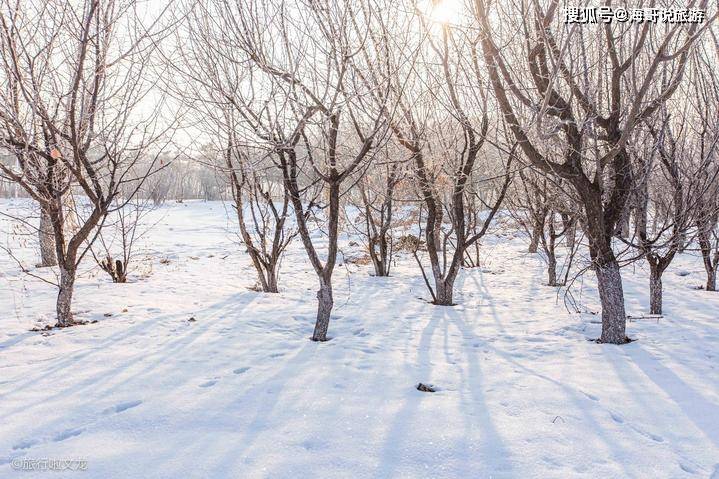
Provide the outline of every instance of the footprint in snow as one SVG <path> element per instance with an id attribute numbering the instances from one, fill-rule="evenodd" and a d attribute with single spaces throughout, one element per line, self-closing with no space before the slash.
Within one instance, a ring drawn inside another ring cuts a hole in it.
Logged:
<path id="1" fill-rule="evenodd" d="M 664 438 L 662 436 L 649 432 L 645 431 L 642 429 L 636 426 L 630 424 L 630 427 L 639 434 L 658 443 L 664 442 Z"/>
<path id="2" fill-rule="evenodd" d="M 287 353 L 281 352 L 276 353 L 270 354 L 271 359 L 272 358 L 276 358 L 284 356 Z"/>
<path id="3" fill-rule="evenodd" d="M 528 342 L 533 342 L 537 343 L 541 342 L 545 342 L 548 341 L 544 338 L 534 336 L 530 336 L 526 338 L 527 343 Z"/>
<path id="4" fill-rule="evenodd" d="M 109 408 L 104 412 L 108 413 L 112 412 L 116 413 L 120 413 L 127 410 L 134 408 L 142 404 L 142 400 L 132 400 L 120 403 L 119 403 L 113 407 Z"/>
<path id="5" fill-rule="evenodd" d="M 610 415 L 613 420 L 617 423 L 620 424 L 624 423 L 624 419 L 620 416 L 617 414 L 610 412 Z"/>
<path id="6" fill-rule="evenodd" d="M 35 439 L 26 439 L 21 441 L 13 446 L 13 450 L 17 450 L 28 449 L 40 443 L 39 442 L 39 441 Z"/>
<path id="7" fill-rule="evenodd" d="M 593 401 L 599 401 L 599 398 L 596 396 L 589 393 L 583 392 L 584 395 L 589 399 Z"/>
<path id="8" fill-rule="evenodd" d="M 696 472 L 696 470 L 690 466 L 686 464 L 682 463 L 679 463 L 680 468 L 684 471 L 690 474 L 695 474 Z"/>
<path id="9" fill-rule="evenodd" d="M 247 367 L 242 367 L 233 370 L 233 374 L 239 375 L 244 373 L 248 371 L 251 368 Z"/>
<path id="10" fill-rule="evenodd" d="M 216 379 L 212 379 L 202 383 L 198 386 L 201 388 L 208 388 L 213 386 L 218 382 Z"/>
<path id="11" fill-rule="evenodd" d="M 81 429 L 68 429 L 58 434 L 53 438 L 53 442 L 60 442 L 73 437 L 79 436 L 84 431 Z"/>

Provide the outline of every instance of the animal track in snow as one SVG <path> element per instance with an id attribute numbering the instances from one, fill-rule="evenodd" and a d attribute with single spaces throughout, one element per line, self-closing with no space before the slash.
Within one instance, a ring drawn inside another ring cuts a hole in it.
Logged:
<path id="1" fill-rule="evenodd" d="M 13 446 L 13 450 L 29 449 L 35 445 L 39 444 L 39 441 L 35 439 L 26 439 L 21 441 Z"/>
<path id="2" fill-rule="evenodd" d="M 593 401 L 599 401 L 599 399 L 598 397 L 594 395 L 589 393 L 583 392 L 584 395 L 589 399 Z"/>
<path id="3" fill-rule="evenodd" d="M 72 437 L 79 436 L 84 431 L 81 429 L 68 429 L 58 434 L 52 438 L 53 442 L 59 442 L 63 441 Z"/>
<path id="4" fill-rule="evenodd" d="M 209 380 L 200 384 L 199 387 L 202 388 L 208 388 L 213 386 L 219 381 L 216 379 L 212 379 L 210 380 Z"/>
<path id="5" fill-rule="evenodd" d="M 132 401 L 128 401 L 120 403 L 114 406 L 115 407 L 110 409 L 115 411 L 115 413 L 119 413 L 133 408 L 138 406 L 143 403 L 142 402 L 141 400 L 130 400 Z"/>
<path id="6" fill-rule="evenodd" d="M 232 370 L 233 374 L 239 375 L 244 373 L 248 371 L 251 368 L 247 367 L 242 367 Z"/>
<path id="7" fill-rule="evenodd" d="M 611 418 L 618 424 L 622 424 L 624 423 L 624 419 L 619 415 L 615 413 L 611 412 L 610 413 Z"/>

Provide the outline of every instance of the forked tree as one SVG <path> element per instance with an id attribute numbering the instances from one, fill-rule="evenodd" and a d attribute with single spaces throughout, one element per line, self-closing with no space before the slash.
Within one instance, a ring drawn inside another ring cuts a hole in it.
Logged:
<path id="1" fill-rule="evenodd" d="M 337 2 L 314 2 L 298 5 L 280 1 L 200 2 L 200 8 L 210 14 L 212 35 L 224 49 L 223 56 L 251 70 L 250 84 L 237 83 L 237 91 L 251 90 L 243 102 L 227 99 L 237 110 L 259 143 L 272 151 L 272 158 L 281 173 L 283 186 L 289 197 L 301 240 L 319 283 L 317 316 L 312 340 L 326 341 L 331 312 L 334 304 L 332 278 L 337 259 L 341 198 L 353 183 L 352 178 L 361 165 L 369 161 L 372 149 L 381 141 L 385 127 L 383 111 L 386 105 L 376 106 L 372 93 L 364 92 L 357 78 L 360 71 L 368 68 L 366 57 L 360 54 L 366 37 L 380 12 L 348 0 Z M 320 240 L 309 230 L 310 221 L 317 221 L 326 238 L 326 251 L 321 251 Z"/>
<path id="2" fill-rule="evenodd" d="M 637 126 L 651 118 L 674 93 L 683 78 L 691 46 L 714 18 L 702 25 L 671 24 L 657 29 L 650 21 L 638 26 L 633 24 L 564 24 L 559 0 L 513 4 L 499 8 L 497 4 L 483 0 L 474 1 L 482 51 L 497 102 L 523 153 L 534 166 L 565 179 L 573 188 L 584 212 L 584 227 L 597 280 L 602 310 L 602 332 L 598 342 L 620 344 L 627 343 L 624 295 L 619 265 L 612 244 L 619 221 L 623 217 L 632 185 L 632 159 L 628 145 Z M 551 160 L 549 153 L 557 150 L 564 152 L 561 161 Z M 707 1 L 702 1 L 697 7 L 706 8 Z"/>
<path id="3" fill-rule="evenodd" d="M 392 230 L 395 225 L 395 220 L 398 212 L 396 204 L 399 186 L 406 176 L 406 162 L 400 159 L 403 152 L 392 141 L 381 148 L 375 149 L 372 162 L 367 163 L 365 171 L 360 172 L 354 194 L 350 193 L 348 197 L 348 202 L 357 214 L 354 220 L 348 216 L 348 225 L 361 236 L 364 241 L 374 269 L 375 276 L 382 277 L 389 276 L 391 271 L 394 249 L 394 240 L 392 236 Z"/>
<path id="4" fill-rule="evenodd" d="M 135 166 L 141 157 L 161 136 L 155 111 L 144 117 L 137 117 L 138 106 L 152 86 L 148 72 L 149 61 L 158 37 L 157 16 L 149 20 L 142 18 L 134 2 L 88 0 L 80 2 L 49 1 L 45 2 L 13 2 L 5 0 L 0 9 L 0 38 L 2 62 L 0 66 L 4 98 L 0 105 L 0 147 L 11 151 L 24 162 L 17 170 L 1 166 L 3 174 L 24 188 L 49 216 L 52 227 L 59 273 L 59 291 L 56 304 L 57 326 L 64 327 L 76 324 L 72 311 L 72 301 L 78 266 L 86 254 L 106 216 L 113 208 L 124 185 L 134 183 L 138 189 L 149 170 L 138 172 Z M 62 200 L 72 187 L 87 199 L 77 208 L 80 213 L 76 230 L 69 232 L 64 227 L 67 210 Z"/>
<path id="5" fill-rule="evenodd" d="M 431 271 L 431 282 L 419 257 L 415 256 L 435 305 L 453 305 L 454 283 L 465 259 L 466 250 L 483 237 L 502 203 L 510 181 L 509 171 L 514 155 L 509 153 L 505 168 L 504 181 L 487 209 L 487 213 L 479 225 L 474 224 L 467 203 L 473 193 L 471 181 L 477 178 L 483 150 L 486 160 L 488 143 L 494 142 L 493 154 L 500 157 L 508 150 L 497 145 L 498 134 L 488 141 L 490 125 L 489 104 L 481 66 L 473 48 L 478 38 L 462 29 L 439 23 L 419 12 L 408 14 L 401 6 L 390 15 L 396 22 L 382 22 L 380 31 L 384 34 L 369 35 L 375 58 L 382 58 L 381 64 L 389 66 L 386 70 L 368 69 L 362 76 L 370 92 L 382 85 L 389 85 L 394 110 L 385 110 L 390 127 L 397 142 L 408 151 L 416 183 L 426 213 L 423 228 Z M 390 46 L 380 40 L 388 37 L 394 38 Z"/>

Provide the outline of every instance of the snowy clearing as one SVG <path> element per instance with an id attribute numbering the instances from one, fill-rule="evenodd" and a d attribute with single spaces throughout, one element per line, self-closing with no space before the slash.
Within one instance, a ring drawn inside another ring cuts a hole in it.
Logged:
<path id="1" fill-rule="evenodd" d="M 627 334 L 636 341 L 625 346 L 598 345 L 588 340 L 599 336 L 598 314 L 569 314 L 557 289 L 543 286 L 545 271 L 539 256 L 527 254 L 525 240 L 491 236 L 483 240 L 484 267 L 461 271 L 454 308 L 434 306 L 421 299 L 428 296 L 412 257 L 400 256 L 391 278 L 370 277 L 371 266 L 342 265 L 335 276 L 335 302 L 328 343 L 311 342 L 317 284 L 299 240 L 292 243 L 283 261 L 279 295 L 251 292 L 256 275 L 236 241 L 226 207 L 217 201 L 166 205 L 151 214 L 158 223 L 143 241 L 151 247 L 151 271 L 127 284 L 112 284 L 100 270 L 86 270 L 78 283 L 74 308 L 80 318 L 98 323 L 41 333 L 29 329 L 52 322 L 56 288 L 21 273 L 10 257 L 0 256 L 0 301 L 0 477 L 45 477 L 48 473 L 15 471 L 10 465 L 23 459 L 78 458 L 88 461 L 83 477 L 321 477 L 594 477 L 719 478 L 719 294 L 696 290 L 705 278 L 699 257 L 682 255 L 665 275 L 665 313 L 663 318 L 631 320 Z M 622 271 L 629 315 L 642 316 L 648 311 L 647 273 L 639 263 Z M 593 274 L 586 274 L 581 285 L 581 299 L 586 310 L 599 310 Z M 35 244 L 18 244 L 4 218 L 2 244 L 14 244 L 18 258 L 33 258 Z M 419 381 L 438 388 L 434 394 L 415 390 Z M 343 253 L 354 251 L 346 236 L 339 237 Z M 78 472 L 64 471 L 51 477 L 77 477 Z"/>

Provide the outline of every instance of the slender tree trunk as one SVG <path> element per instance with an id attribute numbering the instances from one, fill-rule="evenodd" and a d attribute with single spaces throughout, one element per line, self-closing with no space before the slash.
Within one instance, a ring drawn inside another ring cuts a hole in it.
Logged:
<path id="1" fill-rule="evenodd" d="M 540 240 L 542 233 L 543 225 L 535 221 L 531 235 L 531 239 L 530 244 L 528 250 L 529 253 L 537 253 Z"/>
<path id="2" fill-rule="evenodd" d="M 40 217 L 39 234 L 40 252 L 41 260 L 39 266 L 42 267 L 57 266 L 57 260 L 55 250 L 55 239 L 51 216 L 44 207 L 40 208 L 41 213 Z"/>
<path id="3" fill-rule="evenodd" d="M 443 246 L 441 237 L 442 235 L 442 229 L 441 231 L 443 215 L 438 214 L 434 224 L 434 236 L 435 251 L 439 252 L 443 251 Z"/>
<path id="4" fill-rule="evenodd" d="M 566 214 L 561 215 L 563 225 L 565 232 L 565 239 L 567 247 L 570 251 L 574 249 L 576 236 L 576 222 L 573 218 Z"/>
<path id="5" fill-rule="evenodd" d="M 62 266 L 60 268 L 60 286 L 58 294 L 56 306 L 57 318 L 57 327 L 66 327 L 75 324 L 73 316 L 71 311 L 76 271 L 73 269 Z"/>
<path id="6" fill-rule="evenodd" d="M 556 251 L 556 240 L 557 236 L 554 222 L 555 220 L 555 212 L 550 209 L 549 212 L 549 220 L 547 224 L 547 231 L 546 236 L 543 228 L 542 233 L 541 242 L 547 256 L 548 286 L 557 286 L 557 275 L 556 268 L 557 270 Z"/>
<path id="7" fill-rule="evenodd" d="M 548 275 L 548 286 L 557 286 L 557 276 L 556 271 L 557 265 L 556 256 L 552 250 L 548 254 L 548 265 L 547 269 Z"/>
<path id="8" fill-rule="evenodd" d="M 658 266 L 652 265 L 650 262 L 650 314 L 662 315 L 662 272 Z"/>
<path id="9" fill-rule="evenodd" d="M 600 343 L 623 344 L 627 342 L 626 329 L 626 315 L 624 303 L 623 288 L 619 265 L 615 258 L 612 258 L 602 264 L 596 266 L 596 273 L 598 281 L 598 286 L 602 310 L 602 333 L 600 339 Z"/>
<path id="10" fill-rule="evenodd" d="M 719 264 L 719 254 L 715 254 L 715 260 L 712 259 L 712 245 L 709 234 L 710 227 L 704 224 L 699 224 L 698 240 L 707 277 L 706 290 L 709 291 L 716 291 L 716 275 Z"/>
<path id="11" fill-rule="evenodd" d="M 380 251 L 379 260 L 379 268 L 380 269 L 376 270 L 377 276 L 381 276 L 384 277 L 389 276 L 389 268 L 388 268 L 390 259 L 388 252 L 388 244 L 386 234 L 384 231 L 382 231 L 379 240 Z"/>
<path id="12" fill-rule="evenodd" d="M 627 207 L 622 214 L 618 226 L 618 235 L 623 238 L 627 238 L 630 234 L 630 222 L 631 210 Z"/>
<path id="13" fill-rule="evenodd" d="M 330 317 L 333 306 L 333 301 L 331 280 L 320 278 L 320 288 L 317 292 L 318 304 L 318 309 L 315 327 L 312 338 L 313 341 L 327 341 L 327 333 L 330 320 Z"/>

